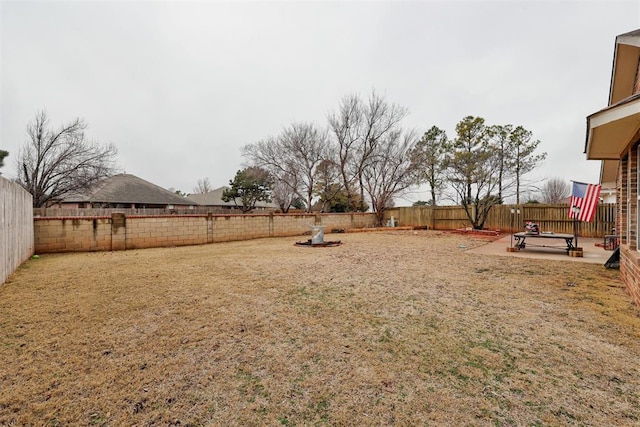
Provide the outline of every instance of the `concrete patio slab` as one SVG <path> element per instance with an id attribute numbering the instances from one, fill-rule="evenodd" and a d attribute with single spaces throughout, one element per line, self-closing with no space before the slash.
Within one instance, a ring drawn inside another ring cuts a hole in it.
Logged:
<path id="1" fill-rule="evenodd" d="M 508 252 L 507 250 L 511 245 L 515 246 L 515 238 L 512 244 L 511 235 L 507 235 L 499 239 L 467 251 L 471 253 L 485 254 L 512 257 L 556 260 L 591 263 L 604 265 L 613 252 L 597 245 L 603 243 L 603 239 L 588 238 L 578 237 L 578 246 L 583 248 L 583 257 L 571 257 L 563 250 L 555 248 L 551 248 L 528 246 L 524 249 L 514 252 Z M 532 238 L 531 243 L 537 243 Z"/>

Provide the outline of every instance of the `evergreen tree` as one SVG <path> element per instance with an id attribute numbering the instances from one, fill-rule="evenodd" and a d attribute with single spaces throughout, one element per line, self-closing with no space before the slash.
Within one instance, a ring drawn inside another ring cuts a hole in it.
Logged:
<path id="1" fill-rule="evenodd" d="M 252 167 L 237 171 L 233 180 L 230 180 L 230 188 L 223 190 L 222 200 L 226 202 L 233 200 L 235 205 L 242 210 L 243 213 L 247 213 L 254 209 L 257 202 L 271 202 L 271 181 L 270 174 L 264 169 Z"/>

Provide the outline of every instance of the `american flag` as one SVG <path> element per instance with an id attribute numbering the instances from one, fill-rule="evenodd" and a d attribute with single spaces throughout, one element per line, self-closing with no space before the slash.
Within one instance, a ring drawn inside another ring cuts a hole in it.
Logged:
<path id="1" fill-rule="evenodd" d="M 596 211 L 596 207 L 598 203 L 601 186 L 593 184 L 588 184 L 574 181 L 569 206 L 569 217 L 582 221 L 589 222 L 593 220 Z M 576 218 L 574 214 L 574 207 L 578 207 L 579 211 Z"/>

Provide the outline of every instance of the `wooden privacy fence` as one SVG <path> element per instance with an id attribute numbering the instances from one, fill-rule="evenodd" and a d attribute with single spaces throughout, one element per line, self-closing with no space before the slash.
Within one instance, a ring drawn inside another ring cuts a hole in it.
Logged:
<path id="1" fill-rule="evenodd" d="M 425 226 L 431 229 L 449 230 L 450 229 L 464 228 L 470 225 L 464 210 L 460 207 L 456 206 L 443 206 L 441 207 L 402 207 L 390 209 L 386 212 L 385 217 L 390 220 L 392 216 L 402 226 Z"/>
<path id="2" fill-rule="evenodd" d="M 565 233 L 574 234 L 574 220 L 568 216 L 569 208 L 567 204 L 544 205 L 540 204 L 527 204 L 518 206 L 510 205 L 497 205 L 492 208 L 484 225 L 485 229 L 498 229 L 504 232 L 511 232 L 524 231 L 524 225 L 528 221 L 537 223 L 541 231 L 552 231 L 556 233 Z M 419 207 L 400 207 L 389 209 L 385 215 L 387 221 L 393 216 L 400 226 L 416 226 L 439 230 L 446 230 L 472 227 L 463 208 L 459 206 L 445 206 L 437 207 L 421 206 Z M 614 233 L 616 210 L 616 204 L 599 204 L 593 222 L 579 222 L 579 235 L 585 237 L 603 237 Z"/>
<path id="3" fill-rule="evenodd" d="M 32 255 L 34 250 L 34 229 L 32 209 L 32 196 L 19 185 L 0 177 L 0 284 L 4 283 L 8 277 L 18 266 Z"/>

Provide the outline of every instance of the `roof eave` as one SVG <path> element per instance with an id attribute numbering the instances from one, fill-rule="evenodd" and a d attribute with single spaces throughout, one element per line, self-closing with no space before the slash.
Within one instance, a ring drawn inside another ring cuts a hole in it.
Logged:
<path id="1" fill-rule="evenodd" d="M 587 159 L 592 160 L 615 160 L 619 159 L 626 148 L 634 139 L 640 128 L 640 98 L 634 97 L 633 99 L 594 113 L 587 117 L 587 134 L 585 150 Z"/>

